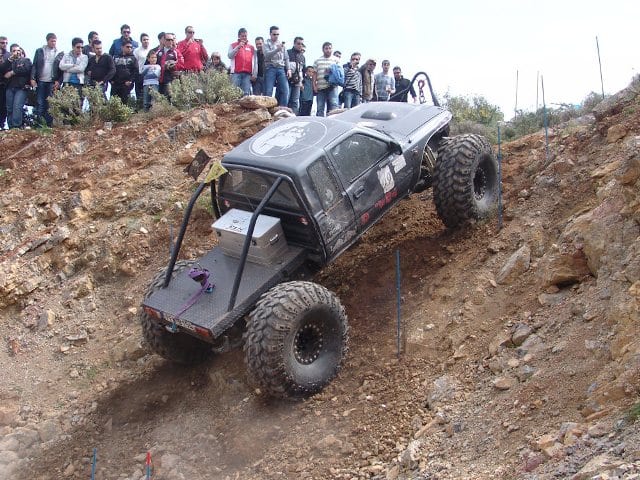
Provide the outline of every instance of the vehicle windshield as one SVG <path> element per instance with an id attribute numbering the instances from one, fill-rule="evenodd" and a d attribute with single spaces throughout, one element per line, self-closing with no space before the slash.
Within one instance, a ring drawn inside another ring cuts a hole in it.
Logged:
<path id="1" fill-rule="evenodd" d="M 275 181 L 276 177 L 259 172 L 234 169 L 230 169 L 228 174 L 224 175 L 221 179 L 220 193 L 224 197 L 239 197 L 248 201 L 253 205 L 257 205 L 265 196 Z M 284 180 L 280 185 L 269 202 L 270 205 L 299 209 L 300 205 L 290 183 Z"/>

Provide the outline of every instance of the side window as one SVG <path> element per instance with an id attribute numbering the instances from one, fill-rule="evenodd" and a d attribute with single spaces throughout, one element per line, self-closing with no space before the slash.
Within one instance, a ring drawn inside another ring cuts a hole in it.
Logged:
<path id="1" fill-rule="evenodd" d="M 377 139 L 361 134 L 354 134 L 343 141 L 331 149 L 331 154 L 335 161 L 341 176 L 346 180 L 351 182 L 377 162 L 388 152 L 388 147 L 386 143 Z"/>
<path id="2" fill-rule="evenodd" d="M 326 157 L 322 156 L 306 169 L 324 210 L 328 211 L 339 201 L 341 196 L 339 188 L 335 178 L 326 165 L 327 160 Z"/>

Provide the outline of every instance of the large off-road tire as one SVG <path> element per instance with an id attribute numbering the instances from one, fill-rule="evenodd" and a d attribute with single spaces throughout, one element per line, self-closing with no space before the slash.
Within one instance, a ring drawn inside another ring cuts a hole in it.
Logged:
<path id="1" fill-rule="evenodd" d="M 142 310 L 139 316 L 142 327 L 143 338 L 153 352 L 172 362 L 184 365 L 194 365 L 202 362 L 212 354 L 211 345 L 192 336 L 182 332 L 173 333 L 167 330 L 165 326 L 161 324 Z M 162 288 L 166 272 L 166 267 L 158 272 L 152 281 L 145 294 L 145 299 L 158 290 Z M 177 261 L 172 276 L 173 277 L 191 267 L 194 261 Z"/>
<path id="2" fill-rule="evenodd" d="M 488 141 L 483 136 L 472 134 L 466 134 L 443 139 L 438 149 L 438 156 L 434 172 L 433 195 L 436 208 L 438 215 L 446 226 L 450 228 L 456 228 L 472 220 L 479 220 L 487 218 L 495 212 L 499 186 L 498 165 Z"/>
<path id="3" fill-rule="evenodd" d="M 338 298 L 326 288 L 311 282 L 295 281 L 279 284 L 263 294 L 250 314 L 244 336 L 245 358 L 249 374 L 258 386 L 268 395 L 280 398 L 299 398 L 318 392 L 332 380 L 338 372 L 347 349 L 348 327 L 345 311 Z"/>

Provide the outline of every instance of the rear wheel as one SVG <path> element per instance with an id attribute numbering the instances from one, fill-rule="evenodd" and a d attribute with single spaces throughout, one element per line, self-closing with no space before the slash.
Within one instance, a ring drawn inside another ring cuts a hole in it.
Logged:
<path id="1" fill-rule="evenodd" d="M 466 134 L 443 139 L 438 150 L 438 158 L 435 166 L 433 187 L 435 204 L 438 215 L 446 226 L 450 228 L 456 228 L 472 220 L 479 220 L 487 218 L 495 211 L 499 188 L 498 166 L 489 143 L 483 136 L 472 134 Z"/>
<path id="2" fill-rule="evenodd" d="M 324 287 L 311 282 L 295 281 L 277 285 L 263 295 L 250 314 L 244 340 L 245 359 L 250 375 L 260 388 L 270 395 L 281 398 L 306 396 L 318 392 L 332 380 L 338 372 L 347 349 L 348 326 L 345 311 L 337 297 Z"/>
<path id="3" fill-rule="evenodd" d="M 172 362 L 185 365 L 192 365 L 200 363 L 208 358 L 212 353 L 211 345 L 183 332 L 171 332 L 162 324 L 142 310 L 139 316 L 142 327 L 143 338 L 153 352 Z M 158 272 L 152 281 L 145 294 L 145 299 L 163 287 L 166 271 L 166 267 Z M 191 267 L 195 263 L 192 261 L 177 261 L 171 278 Z"/>

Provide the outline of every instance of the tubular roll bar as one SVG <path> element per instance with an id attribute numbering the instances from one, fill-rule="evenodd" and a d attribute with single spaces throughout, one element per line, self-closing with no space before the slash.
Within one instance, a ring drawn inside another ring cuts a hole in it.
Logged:
<path id="1" fill-rule="evenodd" d="M 243 249 L 241 254 L 239 267 L 235 277 L 232 290 L 229 301 L 227 312 L 230 312 L 234 308 L 241 280 L 246 263 L 251 242 L 257 219 L 267 203 L 275 193 L 277 189 L 285 178 L 279 174 L 267 193 L 255 210 L 252 215 L 243 245 Z M 171 277 L 186 231 L 191 214 L 195 203 L 206 187 L 208 183 L 201 183 L 193 194 L 185 211 L 179 233 L 175 243 L 172 247 L 170 261 L 164 278 L 163 288 L 167 287 L 171 281 Z M 211 181 L 212 206 L 217 218 L 220 218 L 220 212 L 215 197 L 215 181 Z"/>

